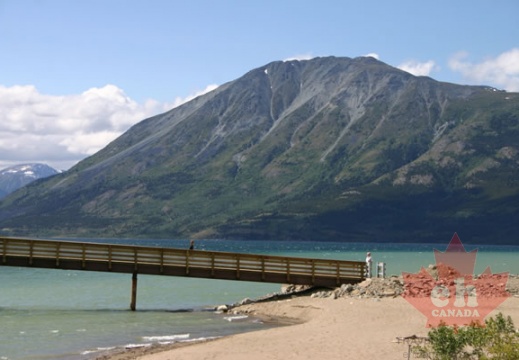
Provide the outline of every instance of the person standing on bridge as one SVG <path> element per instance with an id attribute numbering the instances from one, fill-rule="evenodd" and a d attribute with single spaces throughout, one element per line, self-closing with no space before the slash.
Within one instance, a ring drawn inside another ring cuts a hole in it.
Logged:
<path id="1" fill-rule="evenodd" d="M 194 250 L 194 240 L 192 239 L 191 238 L 190 243 L 189 250 Z"/>
<path id="2" fill-rule="evenodd" d="M 371 253 L 369 252 L 367 252 L 366 260 L 366 276 L 367 278 L 371 278 L 372 274 L 372 262 Z"/>

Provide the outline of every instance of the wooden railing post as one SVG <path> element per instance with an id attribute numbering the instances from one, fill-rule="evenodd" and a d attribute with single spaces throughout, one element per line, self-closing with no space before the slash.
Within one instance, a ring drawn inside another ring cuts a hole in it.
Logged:
<path id="1" fill-rule="evenodd" d="M 239 279 L 240 279 L 240 256 L 238 255 L 236 255 L 236 278 Z"/>
<path id="2" fill-rule="evenodd" d="M 29 261 L 29 265 L 33 266 L 33 253 L 34 241 L 30 241 L 30 248 Z"/>
<path id="3" fill-rule="evenodd" d="M 185 263 L 186 271 L 186 275 L 190 274 L 189 273 L 189 260 L 190 250 L 186 250 L 186 259 Z"/>
<path id="4" fill-rule="evenodd" d="M 341 285 L 340 282 L 340 263 L 338 262 L 336 262 L 336 268 L 337 278 L 336 282 L 337 286 Z"/>
<path id="5" fill-rule="evenodd" d="M 86 263 L 86 244 L 82 244 L 82 260 L 81 265 L 82 263 L 82 269 L 85 269 Z"/>
<path id="6" fill-rule="evenodd" d="M 7 261 L 7 257 L 6 259 L 7 253 L 7 245 L 8 241 L 7 239 L 3 239 L 3 263 L 5 264 Z"/>
<path id="7" fill-rule="evenodd" d="M 60 251 L 61 243 L 57 243 L 56 252 L 56 267 L 59 267 L 60 263 Z"/>
<path id="8" fill-rule="evenodd" d="M 265 279 L 265 257 L 262 257 L 261 266 L 262 266 L 261 269 L 262 273 L 261 276 L 261 280 L 264 281 Z"/>
<path id="9" fill-rule="evenodd" d="M 109 251 L 108 258 L 108 268 L 111 272 L 112 268 L 112 246 L 110 245 L 108 245 L 108 253 Z"/>
<path id="10" fill-rule="evenodd" d="M 314 285 L 315 281 L 315 261 L 313 258 L 311 261 L 312 267 L 311 271 L 312 281 L 312 285 Z"/>
<path id="11" fill-rule="evenodd" d="M 287 282 L 288 282 L 292 281 L 290 279 L 290 260 L 288 259 L 286 259 L 287 264 L 286 271 L 287 276 L 286 279 L 287 277 Z"/>
<path id="12" fill-rule="evenodd" d="M 160 273 L 163 274 L 164 268 L 164 251 L 163 247 L 160 251 Z"/>

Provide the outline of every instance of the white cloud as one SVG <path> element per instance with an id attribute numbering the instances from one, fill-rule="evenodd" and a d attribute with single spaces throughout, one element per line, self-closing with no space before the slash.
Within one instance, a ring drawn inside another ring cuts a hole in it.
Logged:
<path id="1" fill-rule="evenodd" d="M 432 60 L 424 62 L 419 62 L 415 60 L 409 60 L 397 66 L 400 69 L 416 76 L 430 76 L 431 72 L 437 69 L 436 63 Z"/>
<path id="2" fill-rule="evenodd" d="M 203 90 L 185 98 L 177 98 L 171 103 L 162 103 L 152 100 L 139 103 L 128 97 L 123 90 L 113 85 L 89 89 L 80 94 L 59 96 L 42 94 L 33 85 L 5 87 L 0 85 L 0 165 L 0 169 L 24 162 L 43 162 L 60 169 L 67 169 L 85 157 L 93 154 L 115 139 L 133 125 L 146 118 L 168 110 L 216 88 L 213 84 Z"/>
<path id="3" fill-rule="evenodd" d="M 366 57 L 372 57 L 378 60 L 380 60 L 380 58 L 379 54 L 375 53 L 369 53 L 363 56 Z"/>
<path id="4" fill-rule="evenodd" d="M 489 58 L 479 63 L 472 63 L 467 60 L 469 54 L 465 52 L 460 52 L 454 55 L 449 61 L 449 66 L 453 71 L 461 73 L 468 81 L 481 85 L 490 85 L 502 88 L 508 91 L 519 91 L 519 48 L 515 48 L 501 54 L 494 58 Z"/>
<path id="5" fill-rule="evenodd" d="M 198 91 L 193 94 L 186 97 L 176 97 L 173 102 L 167 104 L 166 106 L 171 109 L 179 106 L 183 104 L 192 100 L 197 97 L 205 94 L 214 90 L 219 86 L 215 84 L 211 84 L 211 85 L 206 86 L 206 88 L 202 90 Z"/>
<path id="6" fill-rule="evenodd" d="M 99 150 L 118 137 L 121 133 L 113 131 L 106 130 L 102 130 L 94 133 L 86 133 L 79 136 L 67 137 L 62 139 L 57 145 L 64 147 L 68 153 L 72 154 L 85 155 L 91 155 Z"/>
<path id="7" fill-rule="evenodd" d="M 300 61 L 314 59 L 312 58 L 316 57 L 310 54 L 300 54 L 287 58 L 283 59 L 284 62 L 293 61 Z"/>

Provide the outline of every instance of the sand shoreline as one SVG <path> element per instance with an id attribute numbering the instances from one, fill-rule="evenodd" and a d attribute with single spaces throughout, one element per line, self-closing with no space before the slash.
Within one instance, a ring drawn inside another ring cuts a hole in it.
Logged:
<path id="1" fill-rule="evenodd" d="M 206 338 L 202 340 L 194 340 L 180 341 L 169 344 L 151 344 L 150 346 L 146 346 L 124 349 L 121 348 L 112 350 L 102 355 L 97 356 L 92 360 L 128 360 L 139 359 L 149 355 L 166 352 L 176 349 L 188 346 L 201 345 L 210 342 L 215 341 L 234 336 L 235 335 L 228 335 L 211 338 Z M 293 326 L 304 322 L 300 319 L 284 317 L 260 313 L 252 316 L 268 326 L 264 329 L 260 330 L 253 330 L 249 332 L 265 331 L 275 327 Z"/>
<path id="2" fill-rule="evenodd" d="M 426 318 L 402 297 L 370 298 L 341 297 L 336 299 L 330 298 L 312 298 L 308 295 L 289 299 L 243 305 L 232 310 L 243 314 L 250 314 L 258 317 L 265 316 L 269 319 L 289 319 L 297 324 L 227 336 L 214 340 L 190 344 L 182 343 L 165 346 L 131 350 L 124 353 L 101 358 L 113 360 L 170 360 L 181 359 L 200 360 L 204 359 L 239 360 L 246 358 L 250 360 L 277 359 L 313 359 L 324 356 L 330 359 L 398 359 L 407 358 L 408 345 L 397 342 L 397 337 L 416 336 L 426 336 L 429 330 L 425 327 Z M 491 315 L 501 312 L 506 316 L 510 315 L 517 327 L 519 323 L 519 297 L 513 296 L 500 305 Z"/>

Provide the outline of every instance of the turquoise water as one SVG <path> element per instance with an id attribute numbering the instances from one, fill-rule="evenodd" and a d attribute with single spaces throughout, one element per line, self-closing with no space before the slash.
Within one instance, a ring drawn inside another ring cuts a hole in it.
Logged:
<path id="1" fill-rule="evenodd" d="M 159 342 L 189 341 L 260 329 L 267 326 L 252 318 L 231 317 L 209 311 L 208 307 L 236 302 L 246 297 L 255 298 L 280 290 L 280 285 L 260 283 L 138 275 L 137 313 L 129 311 L 131 284 L 131 275 L 121 274 L 8 267 L 0 267 L 0 360 L 81 359 L 91 359 L 110 349 L 134 346 L 143 346 Z M 366 251 L 372 252 L 374 262 L 385 262 L 388 275 L 404 272 L 416 272 L 434 262 L 433 248 L 444 252 L 448 242 L 444 245 L 390 244 L 356 244 L 321 242 L 197 241 L 196 249 L 350 260 L 364 260 Z M 493 272 L 519 273 L 519 247 L 503 247 L 479 246 L 475 273 L 481 272 L 489 265 Z M 104 242 L 186 248 L 188 241 L 172 240 L 166 241 L 94 240 Z M 466 245 L 468 252 L 476 247 Z"/>

